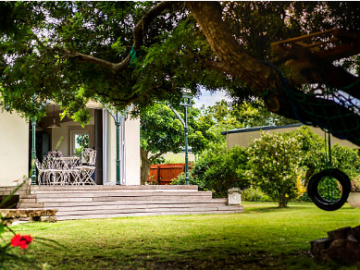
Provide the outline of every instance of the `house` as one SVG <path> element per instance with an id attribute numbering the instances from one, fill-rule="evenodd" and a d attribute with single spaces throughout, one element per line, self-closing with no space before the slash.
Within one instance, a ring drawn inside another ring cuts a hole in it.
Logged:
<path id="1" fill-rule="evenodd" d="M 261 131 L 272 132 L 285 132 L 294 131 L 304 125 L 302 124 L 292 124 L 294 125 L 278 126 L 267 126 L 248 128 L 237 129 L 221 132 L 221 134 L 226 136 L 227 148 L 230 149 L 236 145 L 244 147 L 248 147 L 254 140 L 260 137 Z M 346 140 L 342 140 L 335 137 L 331 135 L 331 143 L 333 144 L 337 143 L 343 146 L 351 148 L 358 148 L 360 147 Z M 324 131 L 319 128 L 314 127 L 310 126 L 313 132 L 318 135 L 324 137 Z"/>
<path id="2" fill-rule="evenodd" d="M 115 184 L 116 178 L 116 130 L 115 121 L 108 111 L 98 104 L 90 101 L 87 105 L 91 115 L 91 121 L 83 129 L 81 125 L 66 117 L 60 121 L 59 114 L 61 110 L 59 105 L 52 103 L 47 104 L 47 116 L 36 123 L 36 157 L 41 160 L 44 155 L 49 151 L 56 150 L 60 150 L 64 156 L 73 156 L 79 147 L 78 138 L 82 136 L 86 138 L 88 147 L 97 150 L 96 161 L 95 181 L 99 185 L 108 185 Z M 0 140 L 1 149 L 0 160 L 0 186 L 9 186 L 29 175 L 31 167 L 32 133 L 32 126 L 27 119 L 22 118 L 17 112 L 10 113 L 0 107 L 0 125 L 1 129 Z M 120 149 L 120 153 L 121 183 L 125 185 L 140 185 L 140 123 L 139 119 L 132 119 L 123 117 L 120 127 L 120 137 L 119 141 Z"/>

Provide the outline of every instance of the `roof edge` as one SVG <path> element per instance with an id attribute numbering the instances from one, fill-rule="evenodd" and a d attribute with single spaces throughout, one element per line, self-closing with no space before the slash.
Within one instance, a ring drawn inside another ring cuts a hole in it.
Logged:
<path id="1" fill-rule="evenodd" d="M 303 124 L 299 123 L 301 124 L 295 124 L 279 126 L 266 126 L 247 128 L 239 129 L 235 129 L 227 131 L 225 131 L 221 132 L 221 135 L 225 135 L 235 133 L 240 133 L 256 131 L 265 130 L 273 130 L 277 129 L 286 128 L 299 127 L 303 125 Z"/>

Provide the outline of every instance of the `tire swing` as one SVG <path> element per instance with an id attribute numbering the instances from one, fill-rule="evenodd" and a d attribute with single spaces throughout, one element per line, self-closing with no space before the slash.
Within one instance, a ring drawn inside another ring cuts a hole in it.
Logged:
<path id="1" fill-rule="evenodd" d="M 347 200 L 351 189 L 351 183 L 349 177 L 343 172 L 341 170 L 332 168 L 331 143 L 331 138 L 330 133 L 325 134 L 325 149 L 327 148 L 325 157 L 326 169 L 318 173 L 311 177 L 308 184 L 307 191 L 309 196 L 312 200 L 316 206 L 323 210 L 328 211 L 334 211 L 340 209 L 344 204 Z"/>
<path id="2" fill-rule="evenodd" d="M 357 98 L 356 100 L 349 95 L 343 94 L 342 90 L 347 90 L 352 89 L 360 83 L 360 79 L 350 85 L 343 87 L 339 90 L 335 88 L 331 87 L 322 88 L 321 85 L 313 91 L 307 92 L 290 88 L 287 80 L 278 68 L 270 63 L 266 63 L 275 69 L 283 83 L 286 95 L 291 106 L 295 117 L 301 122 L 306 125 L 319 127 L 328 133 L 328 141 L 325 135 L 325 148 L 327 147 L 326 165 L 324 170 L 314 175 L 309 181 L 307 189 L 309 196 L 317 207 L 323 210 L 329 211 L 333 211 L 337 210 L 343 206 L 347 199 L 351 190 L 351 183 L 349 177 L 343 172 L 337 169 L 332 168 L 331 151 L 330 133 L 336 137 L 342 139 L 346 139 L 360 146 L 360 105 Z M 264 95 L 264 100 L 268 95 L 268 91 Z M 312 119 L 310 122 L 303 119 Z"/>
<path id="3" fill-rule="evenodd" d="M 309 181 L 307 189 L 309 197 L 310 197 L 316 206 L 323 210 L 328 211 L 334 211 L 340 209 L 344 204 L 347 200 L 351 189 L 351 185 L 349 177 L 343 172 L 337 169 L 326 169 L 311 177 Z M 341 186 L 338 191 L 341 193 L 336 196 L 331 196 L 336 192 L 333 190 L 321 191 L 321 189 L 324 189 L 326 184 L 322 183 L 324 179 L 332 181 L 336 179 L 338 184 L 342 185 Z"/>

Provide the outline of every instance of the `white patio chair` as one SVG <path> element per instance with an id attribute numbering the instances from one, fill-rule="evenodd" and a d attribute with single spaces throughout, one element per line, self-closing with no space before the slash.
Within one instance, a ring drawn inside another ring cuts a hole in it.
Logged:
<path id="1" fill-rule="evenodd" d="M 89 148 L 83 148 L 81 152 L 80 166 L 75 167 L 75 170 L 77 170 L 77 174 L 75 178 L 77 180 L 73 183 L 76 185 L 82 185 L 89 184 L 96 185 L 95 181 L 91 178 L 92 174 L 95 172 L 96 166 L 95 168 L 96 158 L 96 150 Z"/>
<path id="2" fill-rule="evenodd" d="M 84 165 L 95 166 L 96 158 L 96 150 L 89 148 L 83 148 L 81 151 L 81 157 L 80 161 L 82 165 Z"/>
<path id="3" fill-rule="evenodd" d="M 50 184 L 49 180 L 48 175 L 51 170 L 46 167 L 47 163 L 43 162 L 42 164 L 38 159 L 36 159 L 35 164 L 37 168 L 38 172 L 38 184 L 41 185 L 45 184 L 49 185 Z"/>

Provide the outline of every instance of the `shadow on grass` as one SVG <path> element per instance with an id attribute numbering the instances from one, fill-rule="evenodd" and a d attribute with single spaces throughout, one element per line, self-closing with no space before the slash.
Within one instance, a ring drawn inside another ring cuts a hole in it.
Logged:
<path id="1" fill-rule="evenodd" d="M 246 204 L 244 205 L 245 213 L 251 213 L 255 212 L 264 213 L 273 212 L 292 211 L 296 211 L 309 209 L 314 206 L 308 203 L 297 203 L 295 204 L 289 204 L 288 206 L 284 207 L 281 208 L 277 206 L 265 205 L 258 205 Z"/>

